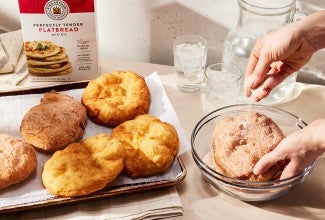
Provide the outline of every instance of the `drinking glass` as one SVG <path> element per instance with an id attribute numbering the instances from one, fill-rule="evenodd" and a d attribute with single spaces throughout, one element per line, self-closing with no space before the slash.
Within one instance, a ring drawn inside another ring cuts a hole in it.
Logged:
<path id="1" fill-rule="evenodd" d="M 202 85 L 206 63 L 207 55 L 207 41 L 203 37 L 195 35 L 184 35 L 176 38 L 173 44 L 174 60 L 174 65 L 176 77 L 176 84 L 178 89 L 185 92 L 191 92 L 196 91 L 200 89 Z"/>
<path id="2" fill-rule="evenodd" d="M 205 74 L 204 80 L 205 106 L 206 112 L 210 112 L 217 109 L 228 105 L 237 104 L 239 100 L 240 90 L 240 86 L 242 75 L 241 71 L 235 66 L 231 64 L 225 63 L 216 63 L 207 67 Z"/>

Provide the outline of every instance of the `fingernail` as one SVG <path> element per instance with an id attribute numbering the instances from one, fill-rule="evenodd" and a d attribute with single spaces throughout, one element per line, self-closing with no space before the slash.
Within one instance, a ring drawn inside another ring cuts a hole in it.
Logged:
<path id="1" fill-rule="evenodd" d="M 259 97 L 256 93 L 258 92 L 256 90 L 252 90 L 251 93 L 250 98 L 254 100 L 256 102 L 258 102 L 262 99 L 260 98 Z"/>
<path id="2" fill-rule="evenodd" d="M 250 89 L 246 88 L 245 89 L 245 93 L 246 97 L 250 97 L 252 93 Z"/>
<path id="3" fill-rule="evenodd" d="M 261 99 L 261 98 L 254 96 L 253 97 L 253 98 L 255 102 L 259 102 Z"/>

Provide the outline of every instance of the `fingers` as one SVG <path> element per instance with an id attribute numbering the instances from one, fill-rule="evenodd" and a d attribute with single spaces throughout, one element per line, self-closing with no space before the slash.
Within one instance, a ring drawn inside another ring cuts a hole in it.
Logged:
<path id="1" fill-rule="evenodd" d="M 312 123 L 308 126 L 300 130 L 293 132 L 283 139 L 280 142 L 274 150 L 269 153 L 265 155 L 258 161 L 253 170 L 255 175 L 259 175 L 263 173 L 280 161 L 284 161 L 286 165 L 279 179 L 283 179 L 291 177 L 297 174 L 302 171 L 308 166 L 315 161 L 317 157 L 323 154 L 324 150 L 318 146 L 325 142 L 323 142 L 323 136 L 325 125 L 325 120 L 320 119 Z M 315 137 L 317 139 L 319 138 L 322 142 L 315 141 Z"/>
<path id="2" fill-rule="evenodd" d="M 260 175 L 266 171 L 280 161 L 284 161 L 287 163 L 279 179 L 283 179 L 291 177 L 297 174 L 301 171 L 316 159 L 319 154 L 314 148 L 307 147 L 311 145 L 308 133 L 306 133 L 306 129 L 302 129 L 289 135 L 280 142 L 274 150 L 269 153 L 265 155 L 258 161 L 253 170 L 255 175 Z"/>
<path id="3" fill-rule="evenodd" d="M 281 179 L 285 179 L 293 176 L 299 173 L 302 169 L 300 169 L 300 165 L 298 161 L 296 160 L 291 160 L 287 165 L 283 171 L 280 177 L 280 181 Z"/>
<path id="4" fill-rule="evenodd" d="M 252 56 L 251 56 L 248 64 L 245 76 L 246 76 L 244 84 L 244 92 L 248 97 L 251 95 L 251 91 L 257 87 L 264 81 L 267 74 L 270 70 L 270 65 L 272 61 L 266 58 L 258 58 L 254 55 Z"/>
<path id="5" fill-rule="evenodd" d="M 244 87 L 244 93 L 248 98 L 251 94 L 251 89 L 254 83 L 254 77 L 251 77 L 258 61 L 258 57 L 256 57 L 254 53 L 251 53 L 247 66 L 245 74 Z"/>
<path id="6" fill-rule="evenodd" d="M 275 74 L 273 70 L 275 69 L 271 69 L 268 73 L 266 79 L 261 84 L 258 88 L 254 89 L 251 90 L 251 96 L 250 96 L 253 100 L 257 102 L 266 97 L 271 93 L 271 91 L 283 81 L 284 81 L 288 74 L 286 73 L 279 72 Z"/>
<path id="7" fill-rule="evenodd" d="M 258 161 L 253 170 L 254 175 L 260 175 L 272 167 L 278 162 L 284 160 L 280 156 L 276 151 L 272 151 L 264 156 Z M 287 164 L 280 177 L 280 180 L 283 179 L 291 177 L 299 173 L 303 168 L 301 168 L 301 163 L 298 162 L 300 161 L 293 159 L 295 160 L 290 160 L 288 164 Z"/>
<path id="8" fill-rule="evenodd" d="M 275 149 L 261 157 L 254 167 L 253 172 L 256 175 L 260 175 L 266 171 L 280 161 L 287 159 L 287 154 L 286 150 L 289 143 L 290 145 L 290 140 L 289 140 L 286 138 L 279 143 Z"/>
<path id="9" fill-rule="evenodd" d="M 251 94 L 251 89 L 255 88 L 260 82 L 261 81 L 263 81 L 264 77 L 264 75 L 259 75 L 259 73 L 256 73 L 255 70 L 258 63 L 258 62 L 262 62 L 260 60 L 260 53 L 263 42 L 264 41 L 260 40 L 258 41 L 257 41 L 250 55 L 246 69 L 245 73 L 244 88 L 244 95 L 245 93 L 248 98 Z"/>
<path id="10" fill-rule="evenodd" d="M 277 162 L 281 160 L 277 155 L 275 151 L 273 151 L 265 155 L 258 161 L 253 170 L 253 173 L 256 175 L 260 175 L 276 164 Z"/>
<path id="11" fill-rule="evenodd" d="M 278 162 L 283 160 L 278 153 L 274 151 L 268 154 L 267 154 L 260 159 L 255 166 L 252 172 L 256 175 L 260 175 L 262 174 L 273 166 Z M 285 167 L 280 177 L 280 180 L 288 178 L 293 176 L 297 174 L 303 170 L 309 163 L 306 164 L 301 161 L 297 158 L 298 159 L 293 158 L 289 162 Z"/>
<path id="12" fill-rule="evenodd" d="M 249 96 L 255 101 L 257 102 L 266 97 L 270 94 L 272 90 L 288 77 L 288 76 L 294 72 L 292 68 L 281 62 L 276 62 L 272 63 L 270 68 L 268 72 L 266 74 L 264 81 L 262 81 L 258 87 L 254 89 L 251 89 L 250 94 Z M 252 79 L 247 79 L 247 81 L 251 80 Z"/>

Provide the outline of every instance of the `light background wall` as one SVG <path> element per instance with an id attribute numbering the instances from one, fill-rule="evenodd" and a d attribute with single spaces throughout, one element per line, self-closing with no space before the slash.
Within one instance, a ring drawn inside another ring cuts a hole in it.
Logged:
<path id="1" fill-rule="evenodd" d="M 238 11 L 237 0 L 125 0 L 96 0 L 97 24 L 99 55 L 113 58 L 147 62 L 169 65 L 173 65 L 172 44 L 174 38 L 179 35 L 186 34 L 197 34 L 206 38 L 209 46 L 208 55 L 208 64 L 221 61 L 222 42 L 229 29 L 236 25 L 238 18 Z M 0 28 L 7 31 L 20 29 L 18 1 L 8 0 L 0 0 Z M 318 10 L 325 9 L 325 0 L 302 0 L 297 2 L 297 7 L 304 12 L 309 14 Z M 325 51 L 322 50 L 317 53 L 310 62 L 313 67 L 324 72 L 325 66 Z"/>

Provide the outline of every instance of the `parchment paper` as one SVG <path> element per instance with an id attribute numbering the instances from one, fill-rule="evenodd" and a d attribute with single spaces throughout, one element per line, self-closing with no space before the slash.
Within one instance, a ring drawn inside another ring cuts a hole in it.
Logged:
<path id="1" fill-rule="evenodd" d="M 51 155 L 47 155 L 43 153 L 37 152 L 38 165 L 37 172 L 24 181 L 9 187 L 0 191 L 0 207 L 10 206 L 39 201 L 44 201 L 53 199 L 55 196 L 49 193 L 43 186 L 41 180 L 41 173 L 43 164 L 49 159 Z M 40 100 L 44 94 L 27 94 L 29 95 L 8 96 L 0 97 L 0 133 L 7 133 L 22 139 L 19 132 L 20 124 L 25 113 L 32 107 L 39 104 Z M 181 154 L 189 149 L 189 143 L 173 107 L 170 102 L 162 85 L 157 73 L 155 72 L 146 78 L 146 81 L 151 93 L 151 101 L 149 113 L 156 116 L 161 120 L 170 123 L 176 128 L 180 141 L 180 145 L 179 154 Z M 164 174 L 145 178 L 141 178 L 134 180 L 127 177 L 121 174 L 118 178 L 108 185 L 107 187 L 129 184 L 137 184 L 167 180 L 175 180 L 182 172 L 179 164 L 177 160 L 174 160 L 174 162 L 168 171 Z M 110 134 L 111 130 L 109 128 L 95 124 L 88 119 L 85 132 L 83 139 L 104 132 Z M 78 100 L 82 98 L 83 89 L 76 89 L 61 92 L 73 97 Z"/>

